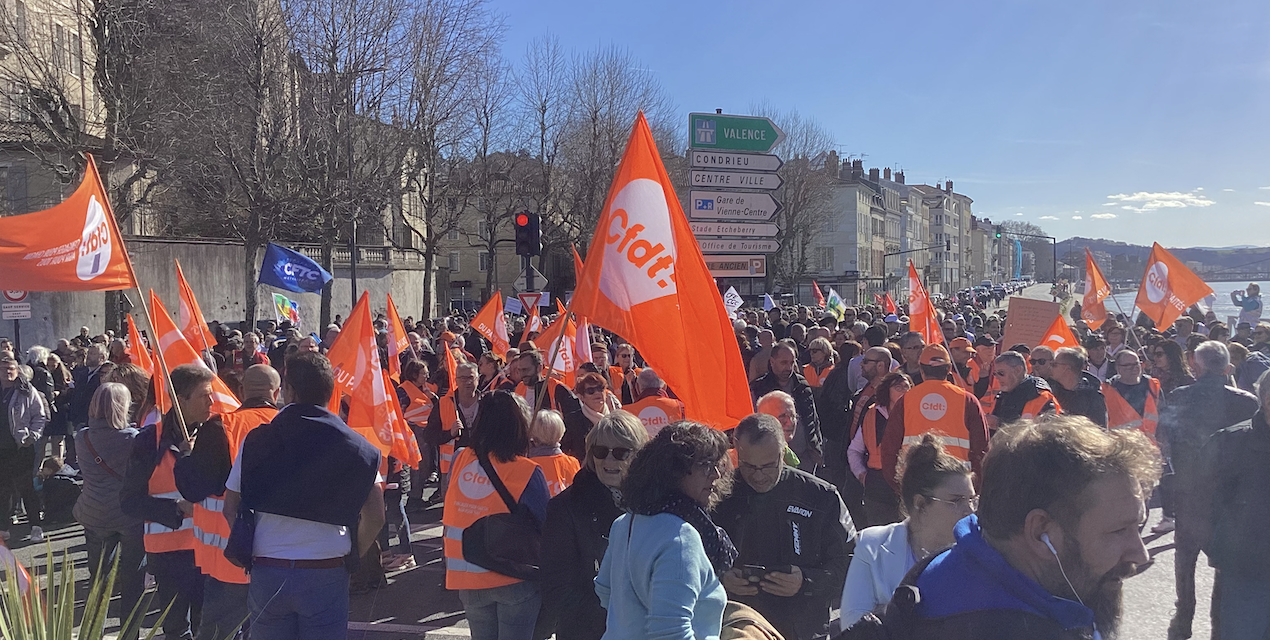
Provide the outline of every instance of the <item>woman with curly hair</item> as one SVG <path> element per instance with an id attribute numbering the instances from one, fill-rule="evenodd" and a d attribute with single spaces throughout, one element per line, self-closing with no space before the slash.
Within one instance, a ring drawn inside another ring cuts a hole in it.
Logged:
<path id="1" fill-rule="evenodd" d="M 683 421 L 665 427 L 635 456 L 621 485 L 622 503 L 627 513 L 617 518 L 609 532 L 609 545 L 595 581 L 596 592 L 607 613 L 605 638 L 613 640 L 629 638 L 719 638 L 727 597 L 718 576 L 732 567 L 738 553 L 726 533 L 711 520 L 707 511 L 729 490 L 729 440 L 720 432 L 698 423 Z"/>

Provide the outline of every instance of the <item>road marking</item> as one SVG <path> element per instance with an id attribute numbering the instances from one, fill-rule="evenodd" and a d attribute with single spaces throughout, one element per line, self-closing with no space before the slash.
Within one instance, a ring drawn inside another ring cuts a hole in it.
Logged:
<path id="1" fill-rule="evenodd" d="M 348 622 L 349 631 L 363 631 L 387 633 L 415 633 L 436 636 L 471 638 L 470 628 L 458 626 L 414 625 L 386 623 Z"/>

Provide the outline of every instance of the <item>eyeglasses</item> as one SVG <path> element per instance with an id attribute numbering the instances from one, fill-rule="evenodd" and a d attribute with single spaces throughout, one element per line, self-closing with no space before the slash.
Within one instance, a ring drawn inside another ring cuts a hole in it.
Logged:
<path id="1" fill-rule="evenodd" d="M 698 462 L 694 464 L 694 468 L 702 474 L 708 477 L 712 475 L 719 477 L 723 476 L 724 462 L 721 460 L 714 462 Z"/>
<path id="2" fill-rule="evenodd" d="M 761 466 L 753 465 L 741 460 L 738 465 L 744 470 L 759 473 L 768 473 L 780 469 L 783 465 L 783 461 L 779 461 Z"/>
<path id="3" fill-rule="evenodd" d="M 590 454 L 594 460 L 604 460 L 608 458 L 611 452 L 613 458 L 618 461 L 626 461 L 632 452 L 632 448 L 620 447 L 612 448 L 600 445 L 593 445 L 590 449 Z"/>
<path id="4" fill-rule="evenodd" d="M 1032 366 L 1042 366 L 1047 364 L 1052 361 L 1048 359 L 1030 359 L 1029 362 Z"/>
<path id="5" fill-rule="evenodd" d="M 930 495 L 924 496 L 933 501 L 952 505 L 964 510 L 968 508 L 972 512 L 977 510 L 979 503 L 979 496 L 964 496 L 950 500 L 940 498 Z"/>
<path id="6" fill-rule="evenodd" d="M 581 390 L 584 395 L 588 395 L 604 391 L 605 387 L 601 386 L 593 386 Z"/>

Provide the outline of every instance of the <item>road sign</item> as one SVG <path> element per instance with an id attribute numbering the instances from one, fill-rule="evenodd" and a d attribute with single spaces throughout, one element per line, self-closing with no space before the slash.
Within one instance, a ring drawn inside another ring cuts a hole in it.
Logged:
<path id="1" fill-rule="evenodd" d="M 11 302 L 0 305 L 0 319 L 7 320 L 12 320 L 27 319 L 31 318 L 31 304 L 26 302 Z"/>
<path id="2" fill-rule="evenodd" d="M 9 302 L 21 302 L 25 300 L 28 294 L 28 292 L 20 290 L 4 290 L 3 295 L 4 299 Z"/>
<path id="3" fill-rule="evenodd" d="M 751 189 L 774 190 L 781 186 L 782 180 L 777 173 L 761 173 L 737 171 L 695 169 L 690 172 L 690 185 L 694 188 Z"/>
<path id="4" fill-rule="evenodd" d="M 785 135 L 770 119 L 763 117 L 729 115 L 706 113 L 690 113 L 690 149 L 746 151 L 761 153 L 767 153 L 784 139 Z"/>
<path id="5" fill-rule="evenodd" d="M 782 207 L 770 194 L 720 191 L 690 190 L 689 215 L 690 219 L 711 219 L 740 220 L 754 222 L 769 221 Z"/>
<path id="6" fill-rule="evenodd" d="M 548 287 L 548 280 L 535 268 L 531 266 L 528 268 L 533 269 L 534 276 L 535 288 L 544 289 Z M 518 292 L 526 291 L 527 283 L 526 273 L 523 269 L 513 284 L 514 289 Z"/>
<path id="7" fill-rule="evenodd" d="M 772 253 L 779 250 L 780 244 L 778 240 L 755 239 L 706 239 L 698 238 L 698 243 L 702 251 L 706 253 L 726 253 L 751 252 Z"/>
<path id="8" fill-rule="evenodd" d="M 692 150 L 690 154 L 691 167 L 698 168 L 711 168 L 774 172 L 781 168 L 783 161 L 777 155 L 710 151 L 704 150 Z"/>
<path id="9" fill-rule="evenodd" d="M 698 236 L 735 236 L 749 238 L 768 238 L 773 237 L 779 232 L 777 225 L 770 223 L 724 222 L 705 222 L 691 221 L 690 225 L 694 234 Z"/>
<path id="10" fill-rule="evenodd" d="M 765 277 L 767 256 L 763 255 L 704 255 L 707 267 L 714 277 Z"/>
<path id="11" fill-rule="evenodd" d="M 542 292 L 531 292 L 527 293 L 518 293 L 517 297 L 521 304 L 525 314 L 528 315 L 532 309 L 538 307 L 543 294 Z"/>

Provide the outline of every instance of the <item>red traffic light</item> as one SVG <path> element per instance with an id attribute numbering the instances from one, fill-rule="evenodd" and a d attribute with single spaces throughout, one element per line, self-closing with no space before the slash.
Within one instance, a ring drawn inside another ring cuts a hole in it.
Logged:
<path id="1" fill-rule="evenodd" d="M 515 219 L 515 225 L 519 227 L 524 227 L 528 225 L 530 219 L 528 213 L 523 212 L 516 214 Z"/>

